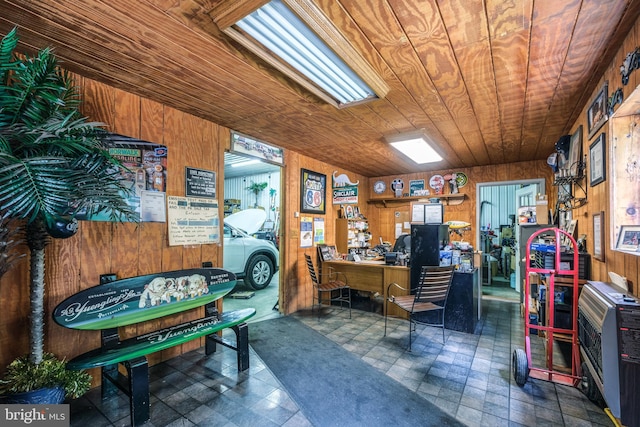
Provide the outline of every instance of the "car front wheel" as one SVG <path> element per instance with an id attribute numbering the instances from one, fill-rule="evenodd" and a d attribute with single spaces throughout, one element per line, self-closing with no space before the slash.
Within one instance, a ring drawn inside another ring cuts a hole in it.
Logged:
<path id="1" fill-rule="evenodd" d="M 257 255 L 251 259 L 247 267 L 245 277 L 245 282 L 252 288 L 256 290 L 260 290 L 265 288 L 269 285 L 274 274 L 274 268 L 270 259 L 264 255 Z"/>

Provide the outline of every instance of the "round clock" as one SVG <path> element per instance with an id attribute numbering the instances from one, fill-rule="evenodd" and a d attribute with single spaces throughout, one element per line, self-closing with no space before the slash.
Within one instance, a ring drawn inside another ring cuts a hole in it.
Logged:
<path id="1" fill-rule="evenodd" d="M 374 184 L 373 189 L 376 194 L 380 194 L 386 191 L 386 186 L 385 182 L 380 180 L 381 181 L 376 181 Z"/>

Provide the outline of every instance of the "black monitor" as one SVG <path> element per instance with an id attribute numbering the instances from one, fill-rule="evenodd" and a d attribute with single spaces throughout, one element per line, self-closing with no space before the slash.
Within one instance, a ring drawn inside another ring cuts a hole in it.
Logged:
<path id="1" fill-rule="evenodd" d="M 411 234 L 401 234 L 396 240 L 392 251 L 395 252 L 410 254 L 411 250 Z"/>

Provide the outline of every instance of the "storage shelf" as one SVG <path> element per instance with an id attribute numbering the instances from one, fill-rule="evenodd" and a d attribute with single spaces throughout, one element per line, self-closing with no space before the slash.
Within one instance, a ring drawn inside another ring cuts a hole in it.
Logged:
<path id="1" fill-rule="evenodd" d="M 372 198 L 368 200 L 368 204 L 382 203 L 385 207 L 389 204 L 409 203 L 413 201 L 429 201 L 429 199 L 436 198 L 441 200 L 444 205 L 458 205 L 462 203 L 466 198 L 466 194 L 457 194 L 436 195 L 424 196 L 403 197 L 399 198 L 390 197 L 380 198 Z"/>

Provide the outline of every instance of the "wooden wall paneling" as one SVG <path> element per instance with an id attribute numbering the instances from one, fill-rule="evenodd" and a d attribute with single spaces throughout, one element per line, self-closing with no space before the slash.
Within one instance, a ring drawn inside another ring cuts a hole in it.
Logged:
<path id="1" fill-rule="evenodd" d="M 101 122 L 107 125 L 108 130 L 114 130 L 108 128 L 108 126 L 113 126 L 115 119 L 115 95 L 113 88 L 93 80 L 74 75 L 76 83 L 80 88 L 82 98 L 81 111 L 87 117 L 92 120 Z"/>
<path id="2" fill-rule="evenodd" d="M 624 276 L 627 277 L 628 282 L 629 292 L 635 295 L 640 295 L 640 290 L 638 284 L 639 271 L 639 267 L 638 265 L 640 257 L 633 255 L 625 254 Z"/>
<path id="3" fill-rule="evenodd" d="M 286 161 L 283 173 L 285 181 L 288 183 L 285 194 L 285 199 L 282 205 L 281 220 L 281 227 L 283 231 L 283 238 L 280 242 L 280 250 L 283 255 L 280 270 L 281 281 L 283 285 L 282 298 L 280 301 L 280 309 L 285 313 L 297 311 L 298 278 L 303 276 L 297 272 L 299 261 L 297 255 L 299 243 L 299 218 L 294 217 L 294 212 L 300 212 L 299 202 L 300 198 L 300 187 L 299 180 L 300 170 L 299 153 L 289 152 L 286 153 Z"/>
<path id="4" fill-rule="evenodd" d="M 80 221 L 80 251 L 78 255 L 80 259 L 79 273 L 82 290 L 99 284 L 99 278 L 101 274 L 117 273 L 112 269 L 111 254 L 111 237 L 113 224 L 108 222 Z M 71 357 L 101 346 L 100 331 L 78 331 L 78 346 L 68 347 L 66 351 L 66 356 Z M 93 378 L 93 385 L 100 384 L 100 369 L 94 369 L 89 371 Z M 68 290 L 68 296 L 74 294 L 77 290 Z M 59 339 L 56 334 L 54 339 Z"/>
<path id="5" fill-rule="evenodd" d="M 228 129 L 207 121 L 201 123 L 206 127 L 205 136 L 203 143 L 203 157 L 209 159 L 210 163 L 206 168 L 216 172 L 216 198 L 219 208 L 218 212 L 220 220 L 220 244 L 203 245 L 201 262 L 211 261 L 213 265 L 222 267 L 222 253 L 221 249 L 223 236 L 224 198 L 224 144 L 221 142 L 223 138 L 230 139 L 230 133 Z"/>
<path id="6" fill-rule="evenodd" d="M 59 326 L 51 318 L 51 314 L 56 306 L 68 296 L 81 290 L 79 271 L 80 258 L 79 256 L 81 239 L 76 235 L 66 239 L 52 239 L 46 249 L 45 266 L 45 350 L 62 357 L 67 355 L 68 348 L 74 348 L 78 346 L 80 332 Z"/>
<path id="7" fill-rule="evenodd" d="M 2 309 L 0 313 L 0 376 L 4 373 L 6 365 L 19 356 L 28 352 L 29 345 L 27 324 L 30 311 L 29 306 L 29 259 L 27 246 L 23 245 L 19 248 L 22 253 L 27 254 L 22 259 L 18 260 L 14 266 L 0 278 L 0 305 Z"/>
<path id="8" fill-rule="evenodd" d="M 115 88 L 111 88 L 114 93 L 114 120 L 109 129 L 119 134 L 135 138 L 140 138 L 141 106 L 140 97 L 131 93 Z"/>

